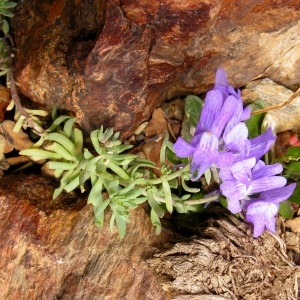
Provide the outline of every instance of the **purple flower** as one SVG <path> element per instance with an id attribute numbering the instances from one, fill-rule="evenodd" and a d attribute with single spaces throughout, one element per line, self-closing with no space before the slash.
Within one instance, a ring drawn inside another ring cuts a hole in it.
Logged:
<path id="1" fill-rule="evenodd" d="M 253 236 L 256 238 L 262 234 L 265 228 L 274 233 L 275 233 L 276 216 L 279 210 L 279 203 L 289 198 L 292 194 L 296 186 L 296 183 L 289 184 L 290 185 L 262 192 L 258 198 L 251 198 L 251 200 L 244 202 L 244 207 L 246 210 L 246 220 L 254 224 L 254 231 Z"/>
<path id="2" fill-rule="evenodd" d="M 227 197 L 228 201 L 228 209 L 233 213 L 239 213 L 242 209 L 241 204 L 241 200 L 247 199 L 248 195 L 270 190 L 275 188 L 282 187 L 286 184 L 286 180 L 283 176 L 274 176 L 282 171 L 282 165 L 278 163 L 273 165 L 267 165 L 261 160 L 256 163 L 256 159 L 253 157 L 236 163 L 229 169 L 221 169 L 219 175 L 223 182 L 220 186 L 223 195 Z"/>
<path id="3" fill-rule="evenodd" d="M 249 140 L 250 142 L 250 150 L 248 154 L 249 155 L 244 156 L 240 153 L 238 153 L 234 154 L 234 162 L 237 162 L 243 159 L 253 158 L 254 157 L 257 161 L 265 154 L 270 150 L 271 146 L 274 142 L 276 140 L 276 136 L 273 133 L 271 127 L 269 129 L 262 134 L 254 138 Z"/>
<path id="4" fill-rule="evenodd" d="M 228 168 L 231 166 L 234 153 L 240 153 L 243 155 L 249 155 L 250 143 L 248 139 L 248 130 L 245 124 L 240 122 L 250 115 L 247 111 L 243 110 L 243 103 L 239 93 L 235 92 L 233 88 L 228 86 L 225 70 L 218 69 L 216 77 L 216 83 L 215 88 L 207 93 L 203 109 L 193 137 L 190 143 L 179 137 L 174 146 L 174 151 L 178 157 L 192 157 L 191 164 L 191 172 L 193 176 L 192 180 L 196 180 L 202 176 L 205 171 L 212 166 L 219 168 Z"/>
<path id="5" fill-rule="evenodd" d="M 236 116 L 238 121 L 234 120 L 234 119 L 229 122 L 229 126 L 227 126 L 233 128 L 232 124 L 236 124 L 241 121 L 244 121 L 250 118 L 251 110 L 247 106 L 244 110 L 243 107 L 243 102 L 241 97 L 241 93 L 239 89 L 236 92 L 235 89 L 231 86 L 230 86 L 228 82 L 226 73 L 224 69 L 220 68 L 218 68 L 216 72 L 214 90 L 220 90 L 222 94 L 224 99 L 225 99 L 230 95 L 231 95 L 238 99 L 242 105 L 235 108 L 238 110 L 235 115 Z"/>

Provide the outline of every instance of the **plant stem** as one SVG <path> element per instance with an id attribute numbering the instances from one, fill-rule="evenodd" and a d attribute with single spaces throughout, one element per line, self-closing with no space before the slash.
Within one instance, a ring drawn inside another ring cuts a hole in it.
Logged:
<path id="1" fill-rule="evenodd" d="M 12 99 L 13 100 L 17 110 L 26 120 L 28 122 L 28 126 L 36 131 L 37 134 L 42 134 L 45 130 L 35 122 L 30 116 L 22 105 L 21 102 L 20 98 L 18 94 L 14 76 L 14 72 L 13 61 L 14 55 L 12 52 L 11 47 L 8 42 L 7 39 L 9 40 L 12 45 L 13 45 L 13 41 L 11 36 L 10 35 L 6 35 L 3 39 L 8 51 L 8 65 L 7 80 L 8 84 L 7 84 L 10 90 Z"/>
<path id="2" fill-rule="evenodd" d="M 214 195 L 216 196 L 203 197 L 205 198 L 198 199 L 188 200 L 184 201 L 184 204 L 190 205 L 194 205 L 201 204 L 213 201 L 218 200 L 219 196 L 220 195 Z"/>
<path id="3" fill-rule="evenodd" d="M 187 165 L 175 172 L 168 175 L 164 175 L 159 178 L 151 179 L 138 179 L 136 180 L 137 184 L 146 185 L 154 185 L 161 184 L 163 180 L 170 181 L 174 179 L 179 177 L 183 172 L 189 171 L 189 164 L 187 164 Z"/>

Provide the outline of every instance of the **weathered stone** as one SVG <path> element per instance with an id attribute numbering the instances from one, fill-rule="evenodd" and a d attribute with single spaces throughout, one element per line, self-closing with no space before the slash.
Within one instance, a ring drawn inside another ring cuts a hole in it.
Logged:
<path id="1" fill-rule="evenodd" d="M 264 105 L 265 108 L 267 108 L 281 104 L 288 100 L 293 94 L 293 92 L 285 87 L 276 83 L 268 78 L 265 78 L 261 80 L 257 80 L 253 81 L 246 85 L 245 89 L 243 89 L 242 94 L 243 100 L 247 103 L 260 99 Z M 267 112 L 268 116 L 268 120 L 273 129 L 277 132 L 283 132 L 283 131 L 295 129 L 300 127 L 300 97 L 298 96 L 290 103 L 280 108 L 271 110 Z"/>
<path id="2" fill-rule="evenodd" d="M 53 187 L 50 181 L 37 176 L 6 176 L 1 180 L 0 195 L 0 233 L 1 237 L 0 244 L 0 291 L 1 299 L 54 299 L 95 300 L 103 299 L 107 300 L 124 299 L 169 299 L 168 293 L 162 290 L 157 277 L 153 272 L 144 262 L 145 257 L 151 256 L 155 250 L 154 246 L 171 237 L 166 230 L 160 237 L 155 235 L 147 214 L 142 207 L 132 212 L 131 220 L 126 237 L 120 240 L 117 234 L 112 234 L 106 225 L 101 229 L 94 226 L 92 206 L 84 206 L 85 200 L 75 201 L 78 197 L 65 195 L 57 202 L 52 203 L 51 197 Z"/>
<path id="3" fill-rule="evenodd" d="M 234 1 L 230 0 L 214 1 L 195 0 L 179 1 L 172 0 L 138 1 L 133 0 L 119 1 L 106 1 L 96 0 L 90 1 L 82 0 L 26 1 L 18 2 L 13 27 L 18 50 L 16 64 L 17 76 L 21 92 L 35 102 L 51 107 L 55 104 L 60 108 L 73 112 L 79 119 L 83 128 L 88 131 L 100 125 L 113 126 L 127 135 L 133 132 L 142 121 L 149 119 L 153 109 L 165 100 L 180 95 L 205 92 L 212 85 L 216 68 L 221 66 L 227 70 L 232 86 L 243 86 L 253 78 L 267 77 L 286 86 L 293 87 L 299 85 L 300 71 L 300 16 L 299 1 L 295 0 L 277 2 L 273 1 Z"/>

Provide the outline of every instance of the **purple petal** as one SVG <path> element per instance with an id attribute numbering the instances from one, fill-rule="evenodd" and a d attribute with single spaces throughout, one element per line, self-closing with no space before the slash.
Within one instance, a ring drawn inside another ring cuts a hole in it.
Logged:
<path id="1" fill-rule="evenodd" d="M 235 214 L 240 212 L 241 210 L 242 212 L 241 203 L 240 205 L 240 200 L 238 200 L 230 198 L 230 199 L 227 200 L 227 208 L 231 213 Z"/>
<path id="2" fill-rule="evenodd" d="M 250 159 L 244 160 L 237 163 L 232 166 L 231 169 L 232 173 L 234 178 L 242 183 L 248 187 L 250 185 L 251 177 L 251 170 L 254 166 L 256 162 L 254 157 Z"/>
<path id="3" fill-rule="evenodd" d="M 255 180 L 252 180 L 251 184 L 252 186 L 251 193 L 256 193 L 271 190 L 275 188 L 277 188 L 282 187 L 286 185 L 286 178 L 285 178 L 281 176 L 270 176 L 272 177 L 267 177 L 259 178 Z"/>
<path id="4" fill-rule="evenodd" d="M 263 192 L 260 194 L 259 199 L 262 201 L 275 203 L 279 203 L 289 198 L 293 193 L 296 187 L 296 183 L 293 183 L 283 187 L 277 188 Z"/>
<path id="5" fill-rule="evenodd" d="M 233 159 L 233 154 L 230 152 L 219 152 L 219 155 L 220 159 L 218 164 L 217 165 L 218 168 L 223 169 L 227 169 L 231 167 Z"/>
<path id="6" fill-rule="evenodd" d="M 222 192 L 222 194 L 231 200 L 235 201 L 244 199 L 248 194 L 248 192 L 245 185 L 237 181 L 224 181 L 220 186 L 220 188 Z"/>
<path id="7" fill-rule="evenodd" d="M 281 173 L 283 169 L 282 165 L 279 163 L 277 163 L 272 165 L 262 166 L 262 167 L 258 164 L 253 168 L 252 173 L 252 178 L 253 180 L 265 177 L 267 177 Z"/>
<path id="8" fill-rule="evenodd" d="M 236 125 L 225 135 L 223 135 L 223 138 L 225 142 L 226 146 L 227 149 L 234 152 L 239 152 L 244 155 L 248 155 L 250 150 L 250 142 L 248 139 L 248 131 L 247 127 L 243 122 L 242 124 L 241 122 Z"/>
<path id="9" fill-rule="evenodd" d="M 228 88 L 228 82 L 226 73 L 224 69 L 222 68 L 218 68 L 216 72 L 215 81 L 215 87 L 219 87 L 219 86 Z"/>
<path id="10" fill-rule="evenodd" d="M 241 94 L 239 89 L 236 91 L 232 86 L 228 86 L 228 91 L 230 95 L 232 95 L 237 98 L 241 98 Z"/>
<path id="11" fill-rule="evenodd" d="M 230 119 L 232 119 L 233 116 L 236 110 L 237 105 L 237 101 L 238 102 L 236 98 L 232 96 L 228 96 L 230 97 L 227 97 L 219 113 L 215 119 L 215 121 L 212 125 L 211 131 L 219 137 L 220 137 L 223 130 L 227 124 Z"/>
<path id="12" fill-rule="evenodd" d="M 232 174 L 231 170 L 229 169 L 222 169 L 224 168 L 220 169 L 219 174 L 220 177 L 223 182 L 228 181 L 234 181 L 235 179 Z"/>
<path id="13" fill-rule="evenodd" d="M 250 140 L 251 144 L 250 153 L 249 152 L 249 157 L 255 157 L 258 159 L 260 159 L 263 155 L 269 151 L 271 146 L 274 142 L 276 140 L 276 136 L 274 136 L 271 128 L 270 127 L 267 131 L 260 135 Z"/>
<path id="14" fill-rule="evenodd" d="M 208 92 L 206 96 L 205 101 L 199 122 L 196 129 L 195 134 L 196 135 L 203 132 L 207 131 L 211 131 L 211 129 L 216 120 L 216 119 L 219 114 L 222 107 L 223 102 L 223 98 L 221 92 L 217 90 L 213 90 Z"/>
<path id="15" fill-rule="evenodd" d="M 186 141 L 179 137 L 175 144 L 174 145 L 174 149 L 175 153 L 178 157 L 182 157 L 183 158 L 188 157 L 194 154 L 195 148 L 188 143 Z"/>
<path id="16" fill-rule="evenodd" d="M 239 121 L 244 121 L 249 119 L 251 115 L 251 109 L 248 107 L 246 107 L 243 111 L 241 116 L 241 120 Z"/>
<path id="17" fill-rule="evenodd" d="M 275 217 L 279 209 L 279 205 L 271 203 L 261 202 L 263 201 L 258 201 L 249 205 L 247 209 L 246 215 L 246 219 L 254 225 L 254 237 L 256 238 L 262 234 L 266 226 L 269 231 L 276 233 L 275 232 Z"/>
<path id="18" fill-rule="evenodd" d="M 193 156 L 192 165 L 192 169 L 194 170 L 192 173 L 197 169 L 198 173 L 196 177 L 192 179 L 195 180 L 202 176 L 206 169 L 213 164 L 218 164 L 220 157 L 219 158 L 218 145 L 218 139 L 215 135 L 210 133 L 205 132 L 199 135 L 199 137 L 200 137 L 198 145 L 197 145 Z"/>

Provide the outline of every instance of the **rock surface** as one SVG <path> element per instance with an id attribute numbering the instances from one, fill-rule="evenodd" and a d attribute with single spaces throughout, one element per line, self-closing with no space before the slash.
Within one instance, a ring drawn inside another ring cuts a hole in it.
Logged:
<path id="1" fill-rule="evenodd" d="M 164 242 L 165 238 L 169 239 L 171 235 L 165 233 L 159 236 L 155 236 L 148 216 L 143 208 L 135 210 L 125 238 L 120 240 L 117 235 L 110 232 L 107 225 L 101 229 L 94 226 L 93 213 L 91 206 L 84 206 L 86 200 L 75 201 L 76 197 L 68 195 L 63 196 L 59 201 L 53 204 L 51 197 L 53 186 L 47 179 L 36 176 L 5 176 L 1 181 L 0 194 L 0 238 L 0 299 L 54 299 L 95 300 L 103 299 L 107 300 L 124 299 L 169 299 L 168 293 L 162 290 L 155 274 L 144 262 L 145 257 L 151 256 L 155 250 L 154 246 Z"/>
<path id="2" fill-rule="evenodd" d="M 242 94 L 243 100 L 247 103 L 252 102 L 259 99 L 263 102 L 264 108 L 268 108 L 283 103 L 289 99 L 294 93 L 290 90 L 281 85 L 276 84 L 275 82 L 267 78 L 260 80 L 255 80 L 246 85 L 245 89 L 243 89 Z M 300 97 L 298 96 L 290 103 L 280 108 L 268 111 L 267 114 L 268 115 L 266 121 L 268 121 L 272 127 L 274 131 L 278 133 L 289 130 L 296 129 L 300 127 Z"/>
<path id="3" fill-rule="evenodd" d="M 282 1 L 236 1 L 228 0 L 215 1 L 193 0 L 181 1 L 161 0 L 149 1 L 77 0 L 33 1 L 25 0 L 18 3 L 12 26 L 17 46 L 16 69 L 21 92 L 30 99 L 49 108 L 55 104 L 60 108 L 73 112 L 79 119 L 83 128 L 88 131 L 102 124 L 115 127 L 127 136 L 133 132 L 142 121 L 149 119 L 153 109 L 165 100 L 180 95 L 205 92 L 212 85 L 216 68 L 221 66 L 227 70 L 232 86 L 242 86 L 254 78 L 267 77 L 288 87 L 297 87 L 300 82 L 300 8 L 298 0 Z"/>

